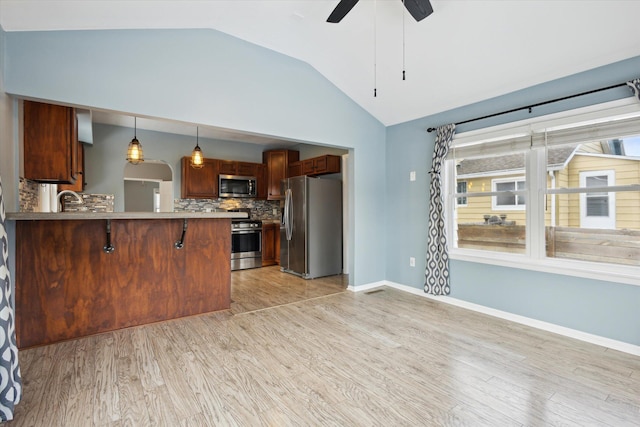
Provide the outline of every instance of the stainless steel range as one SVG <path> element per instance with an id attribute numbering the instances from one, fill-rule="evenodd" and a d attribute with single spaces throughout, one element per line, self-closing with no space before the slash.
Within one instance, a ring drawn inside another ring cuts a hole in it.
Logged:
<path id="1" fill-rule="evenodd" d="M 254 268 L 262 266 L 262 221 L 258 220 L 244 219 L 232 219 L 232 237 L 231 270 L 237 270 Z"/>

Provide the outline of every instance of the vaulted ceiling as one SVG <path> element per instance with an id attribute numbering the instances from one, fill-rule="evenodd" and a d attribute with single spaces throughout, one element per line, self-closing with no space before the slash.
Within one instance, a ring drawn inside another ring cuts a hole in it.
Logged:
<path id="1" fill-rule="evenodd" d="M 361 106 L 386 125 L 396 124 L 486 99 L 557 78 L 639 55 L 638 24 L 640 1 L 541 0 L 431 0 L 434 14 L 416 23 L 405 10 L 400 0 L 361 0 L 339 24 L 330 24 L 325 20 L 339 1 L 335 0 L 221 0 L 205 1 L 91 0 L 0 0 L 0 23 L 6 31 L 89 29 L 158 28 L 212 28 L 307 62 Z M 402 79 L 402 69 L 406 70 L 406 81 Z"/>

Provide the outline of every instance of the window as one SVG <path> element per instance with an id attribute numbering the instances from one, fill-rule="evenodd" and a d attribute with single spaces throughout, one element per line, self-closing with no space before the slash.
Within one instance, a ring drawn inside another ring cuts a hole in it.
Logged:
<path id="1" fill-rule="evenodd" d="M 640 107 L 635 100 L 624 100 L 611 103 L 507 125 L 456 135 L 445 166 L 446 214 L 451 258 L 552 272 L 606 280 L 613 280 L 640 285 Z"/>
<path id="2" fill-rule="evenodd" d="M 580 193 L 580 228 L 592 228 L 615 229 L 615 193 L 603 192 L 598 192 Z M 608 171 L 591 171 L 579 173 L 580 187 L 593 189 L 596 188 L 605 188 L 614 185 L 614 179 L 615 173 L 612 169 Z"/>
<path id="3" fill-rule="evenodd" d="M 458 181 L 457 184 L 456 193 L 461 194 L 467 193 L 467 182 L 465 181 Z M 460 206 L 466 206 L 467 204 L 467 198 L 463 196 L 457 198 L 457 205 Z"/>
<path id="4" fill-rule="evenodd" d="M 525 175 L 525 152 L 500 156 L 471 155 L 468 157 L 456 159 L 456 201 L 463 196 L 466 203 L 464 209 L 455 209 L 455 239 L 458 247 L 462 248 L 501 252 L 524 253 L 526 248 Z M 467 191 L 461 192 L 463 182 Z"/>
<path id="5" fill-rule="evenodd" d="M 494 210 L 502 209 L 506 210 L 515 209 L 519 209 L 523 210 L 525 205 L 525 195 L 517 195 L 513 192 L 517 190 L 525 190 L 525 181 L 523 176 L 522 178 L 502 179 L 494 179 L 492 182 L 493 191 L 501 193 L 505 193 L 497 196 L 493 196 L 492 202 L 492 206 Z"/>

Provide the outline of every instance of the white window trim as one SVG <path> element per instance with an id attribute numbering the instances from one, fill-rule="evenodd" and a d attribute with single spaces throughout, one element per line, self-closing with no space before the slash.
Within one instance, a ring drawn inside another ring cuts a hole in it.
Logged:
<path id="1" fill-rule="evenodd" d="M 469 181 L 465 179 L 462 179 L 456 182 L 456 208 L 457 207 L 467 207 L 468 205 L 468 197 L 465 195 L 468 193 L 468 183 Z M 457 190 L 457 184 L 460 182 L 465 182 L 465 187 L 466 191 L 463 193 L 458 193 Z M 466 203 L 458 203 L 457 200 L 460 198 L 464 198 L 465 202 Z"/>
<path id="2" fill-rule="evenodd" d="M 546 168 L 543 149 L 531 149 L 526 157 L 527 185 L 531 200 L 526 201 L 525 206 L 527 221 L 527 250 L 525 254 L 498 253 L 489 251 L 457 248 L 451 242 L 457 242 L 457 229 L 455 225 L 455 216 L 456 200 L 453 196 L 456 189 L 455 167 L 448 167 L 452 162 L 447 162 L 443 175 L 444 190 L 446 195 L 445 204 L 447 235 L 452 237 L 449 246 L 450 259 L 470 262 L 481 263 L 604 281 L 610 281 L 640 286 L 640 267 L 615 264 L 599 263 L 557 258 L 547 258 L 545 253 L 544 230 L 544 215 L 529 215 L 544 203 L 545 191 L 540 191 L 534 196 L 529 190 L 534 181 L 538 181 L 538 188 L 546 188 Z M 572 123 L 596 123 L 616 117 L 640 117 L 640 108 L 635 97 L 620 100 L 504 125 L 467 132 L 455 136 L 450 153 L 455 157 L 456 146 L 462 148 L 515 136 L 519 138 L 526 132 L 547 127 L 570 127 Z M 542 225 L 532 223 L 535 221 L 542 222 Z"/>
<path id="3" fill-rule="evenodd" d="M 580 211 L 580 228 L 592 228 L 615 229 L 616 219 L 616 192 L 607 192 L 607 198 L 609 215 L 607 216 L 607 220 L 601 219 L 594 219 L 590 221 L 586 217 L 586 206 L 588 193 L 580 193 L 579 201 Z M 579 171 L 579 179 L 580 187 L 587 187 L 586 182 L 586 177 L 601 176 L 607 176 L 608 187 L 611 187 L 615 185 L 615 170 L 597 170 L 595 171 Z M 598 224 L 596 227 L 593 223 Z"/>
<path id="4" fill-rule="evenodd" d="M 500 183 L 504 183 L 511 182 L 515 183 L 515 189 L 508 192 L 515 196 L 517 203 L 517 198 L 520 194 L 517 188 L 517 183 L 523 181 L 526 183 L 526 176 L 518 176 L 516 177 L 504 178 L 500 178 L 492 179 L 491 183 L 492 187 L 492 192 L 499 192 L 496 188 L 496 184 Z M 514 205 L 498 205 L 497 202 L 498 196 L 493 195 L 491 199 L 492 209 L 494 211 L 524 211 L 526 207 L 526 203 L 521 205 L 516 204 Z"/>

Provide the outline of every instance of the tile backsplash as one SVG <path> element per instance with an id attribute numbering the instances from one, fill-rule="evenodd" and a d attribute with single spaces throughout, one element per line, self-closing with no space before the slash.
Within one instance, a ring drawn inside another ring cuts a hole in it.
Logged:
<path id="1" fill-rule="evenodd" d="M 39 183 L 35 181 L 30 180 L 23 178 L 19 178 L 19 200 L 20 212 L 35 212 L 38 210 L 39 200 L 39 192 L 38 187 Z"/>
<path id="2" fill-rule="evenodd" d="M 72 195 L 66 194 L 63 196 L 64 208 L 64 212 L 114 212 L 114 200 L 115 198 L 113 194 L 89 194 L 79 193 L 83 200 L 82 204 Z"/>
<path id="3" fill-rule="evenodd" d="M 280 201 L 273 201 L 250 199 L 174 199 L 174 211 L 203 212 L 225 211 L 230 209 L 247 208 L 251 209 L 251 218 L 263 220 L 280 220 Z M 113 194 L 89 194 L 79 193 L 83 200 L 82 204 L 71 195 L 63 195 L 64 212 L 114 212 L 114 205 L 115 199 Z M 20 178 L 19 187 L 20 212 L 38 212 L 39 196 L 38 182 Z"/>
<path id="4" fill-rule="evenodd" d="M 114 212 L 114 194 L 87 194 L 79 193 L 83 200 L 82 204 L 73 196 L 67 194 L 63 196 L 62 200 L 65 212 Z M 20 212 L 39 212 L 39 184 L 41 183 L 20 177 L 19 184 L 19 198 Z"/>
<path id="5" fill-rule="evenodd" d="M 203 212 L 212 212 L 218 210 L 227 210 L 232 209 L 247 208 L 251 209 L 250 218 L 264 220 L 280 220 L 280 201 L 273 201 L 249 199 L 230 198 L 232 199 L 176 199 L 174 203 L 174 211 Z"/>

